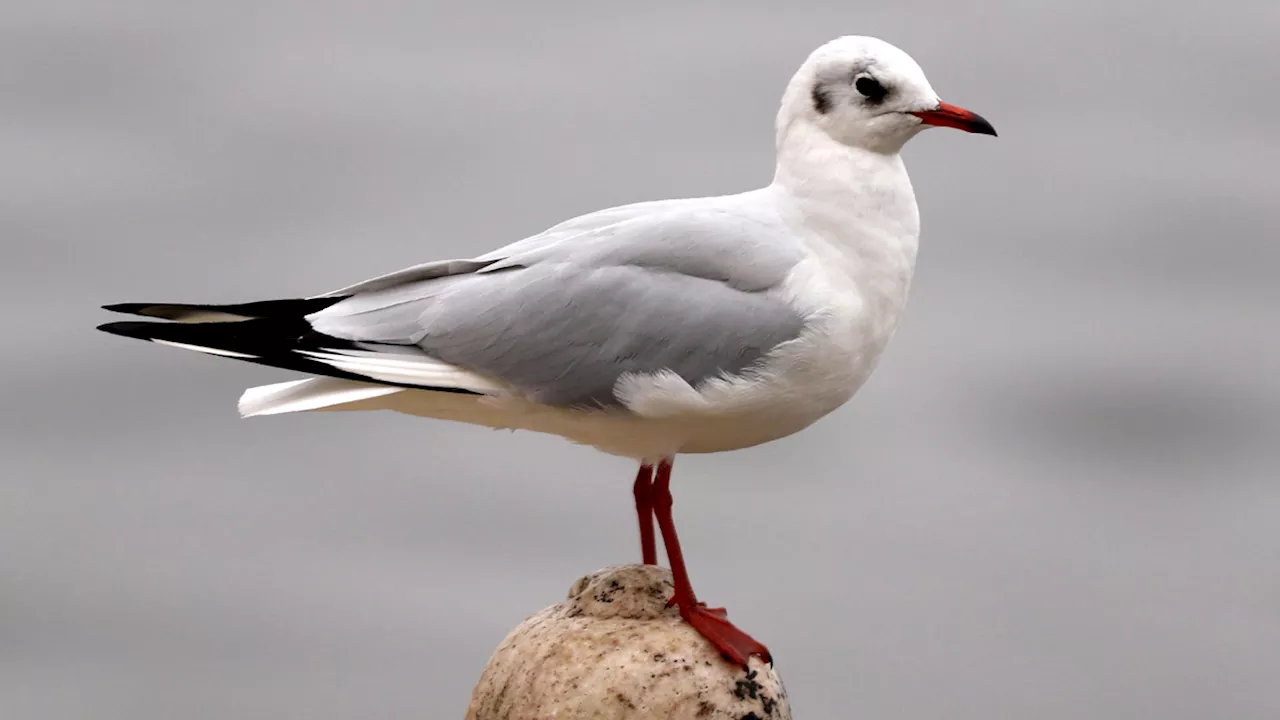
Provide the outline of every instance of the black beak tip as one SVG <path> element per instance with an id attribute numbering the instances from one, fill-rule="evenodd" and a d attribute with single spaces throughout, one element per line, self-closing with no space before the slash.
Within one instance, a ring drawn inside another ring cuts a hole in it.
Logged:
<path id="1" fill-rule="evenodd" d="M 983 134 L 998 137 L 998 133 L 988 120 L 975 114 L 973 119 L 973 123 L 971 131 L 976 134 Z"/>

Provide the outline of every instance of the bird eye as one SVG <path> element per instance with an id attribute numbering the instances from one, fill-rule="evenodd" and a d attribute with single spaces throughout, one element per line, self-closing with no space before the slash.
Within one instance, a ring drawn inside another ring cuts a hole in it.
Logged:
<path id="1" fill-rule="evenodd" d="M 866 76 L 856 78 L 855 87 L 857 91 L 873 103 L 877 103 L 883 100 L 887 94 L 887 91 L 881 83 L 872 77 Z"/>

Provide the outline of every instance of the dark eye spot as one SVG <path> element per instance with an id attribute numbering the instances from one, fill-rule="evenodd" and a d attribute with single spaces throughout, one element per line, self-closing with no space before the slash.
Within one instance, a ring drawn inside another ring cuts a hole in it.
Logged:
<path id="1" fill-rule="evenodd" d="M 811 92 L 811 97 L 815 110 L 820 114 L 825 114 L 831 110 L 831 100 L 828 93 L 820 86 L 815 86 Z"/>
<path id="2" fill-rule="evenodd" d="M 855 89 L 866 98 L 870 103 L 875 104 L 882 102 L 885 98 L 887 94 L 886 88 L 878 81 L 873 78 L 866 76 L 861 76 L 855 82 Z"/>

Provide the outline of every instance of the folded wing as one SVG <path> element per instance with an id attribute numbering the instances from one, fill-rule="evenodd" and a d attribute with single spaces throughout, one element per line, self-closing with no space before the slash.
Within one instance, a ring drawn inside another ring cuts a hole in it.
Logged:
<path id="1" fill-rule="evenodd" d="M 762 360 L 774 348 L 798 336 L 806 319 L 776 291 L 802 255 L 778 219 L 740 212 L 736 205 L 679 202 L 634 205 L 581 218 L 474 260 L 454 260 L 417 266 L 316 298 L 218 306 L 134 304 L 109 308 L 181 321 L 114 323 L 101 327 L 104 331 L 308 373 L 401 387 L 485 394 L 517 393 L 541 403 L 558 406 L 611 406 L 618 380 L 627 375 L 668 372 L 695 386 L 710 378 L 740 373 Z"/>

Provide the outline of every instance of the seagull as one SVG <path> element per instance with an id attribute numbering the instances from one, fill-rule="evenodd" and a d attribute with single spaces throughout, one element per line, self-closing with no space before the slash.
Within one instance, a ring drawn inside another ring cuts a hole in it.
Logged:
<path id="1" fill-rule="evenodd" d="M 920 229 L 917 203 L 900 152 L 907 141 L 931 125 L 996 136 L 993 125 L 973 112 L 941 101 L 914 59 L 880 38 L 844 35 L 812 51 L 785 88 L 776 120 L 776 173 L 767 187 L 721 196 L 639 202 L 582 215 L 479 257 L 428 262 L 312 297 L 218 305 L 133 303 L 103 306 L 107 310 L 161 319 L 110 323 L 97 328 L 109 333 L 305 373 L 313 377 L 246 390 L 238 406 L 243 417 L 310 411 L 386 410 L 495 428 L 545 432 L 640 463 L 633 487 L 644 564 L 656 564 L 655 518 L 675 581 L 671 605 L 728 660 L 745 668 L 752 654 L 772 663 L 768 648 L 729 622 L 726 611 L 700 603 L 689 580 L 672 514 L 671 476 L 674 458 L 681 453 L 715 453 L 759 445 L 800 431 L 847 402 L 870 376 L 895 330 L 912 280 Z"/>

